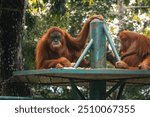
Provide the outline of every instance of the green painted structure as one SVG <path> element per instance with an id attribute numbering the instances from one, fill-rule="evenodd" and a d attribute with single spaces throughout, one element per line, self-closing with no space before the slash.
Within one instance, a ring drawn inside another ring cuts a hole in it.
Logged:
<path id="1" fill-rule="evenodd" d="M 59 86 L 64 85 L 68 85 L 70 84 L 70 80 L 72 79 L 74 84 L 74 89 L 76 89 L 76 85 L 82 86 L 85 85 L 91 85 L 91 81 L 94 85 L 90 86 L 90 95 L 93 95 L 89 98 L 93 100 L 96 99 L 105 99 L 114 91 L 118 88 L 120 87 L 120 90 L 118 94 L 117 99 L 120 99 L 121 93 L 125 84 L 125 83 L 129 85 L 131 84 L 138 85 L 150 85 L 150 71 L 148 70 L 134 70 L 114 69 L 103 68 L 87 69 L 79 68 L 75 69 L 73 68 L 70 68 L 66 69 L 48 69 L 34 70 L 30 70 L 18 71 L 14 72 L 13 76 L 11 80 L 13 82 L 21 82 L 33 84 L 39 84 L 44 85 L 46 84 Z M 105 88 L 101 87 L 101 84 L 104 86 L 106 87 L 106 84 L 110 85 L 112 85 L 112 88 L 108 91 L 106 92 Z M 75 90 L 75 92 L 79 94 L 79 98 L 77 99 L 85 99 L 79 90 Z M 95 90 L 96 87 L 99 90 Z M 104 84 L 101 83 L 106 83 Z M 94 93 L 97 92 L 99 93 Z"/>
<path id="2" fill-rule="evenodd" d="M 90 39 L 93 39 L 93 44 L 91 48 L 91 52 L 90 59 L 91 68 L 106 68 L 106 38 L 103 28 L 103 24 L 104 22 L 98 19 L 93 19 L 95 20 L 91 21 L 90 26 Z M 90 95 L 90 99 L 94 100 L 97 99 L 105 99 L 106 89 L 106 80 L 93 80 L 89 83 Z"/>
<path id="3" fill-rule="evenodd" d="M 93 80 L 101 80 L 112 81 L 112 80 L 116 81 L 123 80 L 127 80 L 124 82 L 135 84 L 150 84 L 150 70 L 134 70 L 120 69 L 104 68 L 88 69 L 80 68 L 74 69 L 70 68 L 66 69 L 53 69 L 53 68 L 51 69 L 32 70 L 15 71 L 13 74 L 12 81 L 13 82 L 20 82 L 39 83 L 50 84 L 54 84 L 58 82 L 66 83 L 67 79 L 84 80 L 90 81 Z M 54 82 L 52 81 L 55 80 Z M 63 79 L 65 80 L 62 80 Z"/>

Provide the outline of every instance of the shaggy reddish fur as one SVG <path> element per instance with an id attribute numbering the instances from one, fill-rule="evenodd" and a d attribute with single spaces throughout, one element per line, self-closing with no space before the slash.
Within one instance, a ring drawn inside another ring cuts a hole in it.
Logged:
<path id="1" fill-rule="evenodd" d="M 73 37 L 63 29 L 57 27 L 53 27 L 49 29 L 48 30 L 42 37 L 38 42 L 36 48 L 36 69 L 49 68 L 55 68 L 70 67 L 74 64 L 71 64 L 77 61 L 77 60 L 80 56 L 82 52 L 85 47 L 86 43 L 88 39 L 89 31 L 89 25 L 92 20 L 96 18 L 101 20 L 104 18 L 100 15 L 95 15 L 87 19 L 81 31 L 78 35 L 77 37 Z M 51 37 L 50 39 L 50 34 L 54 33 L 58 32 L 61 33 L 61 41 L 60 39 L 61 47 L 59 48 L 53 48 L 52 41 Z M 85 59 L 81 62 L 80 66 L 81 66 L 85 67 L 89 65 L 89 61 L 88 63 Z"/>
<path id="2" fill-rule="evenodd" d="M 121 47 L 120 51 L 122 59 L 121 61 L 117 62 L 116 61 L 116 66 L 117 68 L 132 69 L 150 69 L 150 38 L 144 35 L 140 34 L 130 31 L 122 31 L 119 35 L 121 43 Z"/>

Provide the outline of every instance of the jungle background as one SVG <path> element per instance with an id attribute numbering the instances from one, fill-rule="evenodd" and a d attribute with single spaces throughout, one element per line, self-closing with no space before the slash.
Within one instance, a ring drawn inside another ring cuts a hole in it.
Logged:
<path id="1" fill-rule="evenodd" d="M 0 67 L 1 95 L 15 95 L 16 92 L 12 93 L 8 92 L 8 85 L 2 86 L 6 80 L 7 80 L 12 76 L 12 72 L 16 70 L 24 70 L 35 69 L 35 49 L 37 42 L 40 38 L 47 30 L 49 28 L 53 26 L 57 26 L 66 30 L 73 36 L 76 36 L 80 31 L 82 27 L 85 20 L 90 16 L 95 14 L 99 14 L 103 15 L 109 27 L 109 30 L 114 41 L 116 48 L 119 48 L 118 33 L 121 31 L 126 29 L 140 33 L 150 36 L 150 0 L 0 0 L 0 63 Z M 17 87 L 23 86 L 31 88 L 29 89 L 25 89 L 19 92 L 28 92 L 25 90 L 30 90 L 30 94 L 34 97 L 38 97 L 52 99 L 74 99 L 74 95 L 72 91 L 70 86 L 48 86 L 21 84 L 17 84 Z M 125 87 L 124 92 L 121 99 L 150 99 L 150 90 L 149 86 L 142 86 L 130 85 Z M 83 94 L 88 98 L 88 87 L 84 86 L 83 87 L 79 87 Z M 110 99 L 115 99 L 115 93 L 114 93 Z"/>

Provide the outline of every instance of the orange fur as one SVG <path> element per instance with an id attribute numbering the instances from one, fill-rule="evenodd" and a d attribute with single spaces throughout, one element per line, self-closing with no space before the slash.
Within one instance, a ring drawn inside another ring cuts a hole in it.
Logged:
<path id="1" fill-rule="evenodd" d="M 76 62 L 78 58 L 79 58 L 86 44 L 88 38 L 89 32 L 89 25 L 90 21 L 96 18 L 102 20 L 103 18 L 102 16 L 96 15 L 87 19 L 87 21 L 85 22 L 83 27 L 81 31 L 77 37 L 73 37 L 68 33 L 64 30 L 60 28 L 56 27 L 53 27 L 49 29 L 48 30 L 41 38 L 38 42 L 36 48 L 36 69 L 49 68 L 56 68 L 69 67 L 73 65 L 72 63 Z M 51 41 L 50 34 L 56 31 L 61 33 L 61 48 L 57 49 L 53 49 L 51 45 L 50 47 Z M 90 64 L 84 59 L 80 65 L 81 66 L 87 66 Z"/>
<path id="2" fill-rule="evenodd" d="M 120 53 L 122 53 L 122 61 L 116 62 L 116 66 L 117 68 L 132 69 L 150 69 L 150 38 L 144 35 L 140 34 L 130 31 L 122 31 L 119 35 L 121 43 L 121 46 Z"/>

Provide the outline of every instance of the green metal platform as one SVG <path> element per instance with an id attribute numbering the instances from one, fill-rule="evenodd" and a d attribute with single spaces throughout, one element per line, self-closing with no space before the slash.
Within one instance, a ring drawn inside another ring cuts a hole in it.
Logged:
<path id="1" fill-rule="evenodd" d="M 143 84 L 150 84 L 150 70 L 135 70 L 117 69 L 112 69 L 104 68 L 92 69 L 86 68 L 88 69 L 76 69 L 68 68 L 66 69 L 49 69 L 33 70 L 15 71 L 13 75 L 14 77 L 10 80 L 13 82 L 19 82 L 34 83 L 53 84 L 65 84 L 69 82 L 68 78 L 69 79 L 75 79 L 77 83 L 78 82 L 86 82 L 90 80 L 104 80 L 113 82 L 116 81 L 121 80 L 125 80 L 126 83 Z"/>

